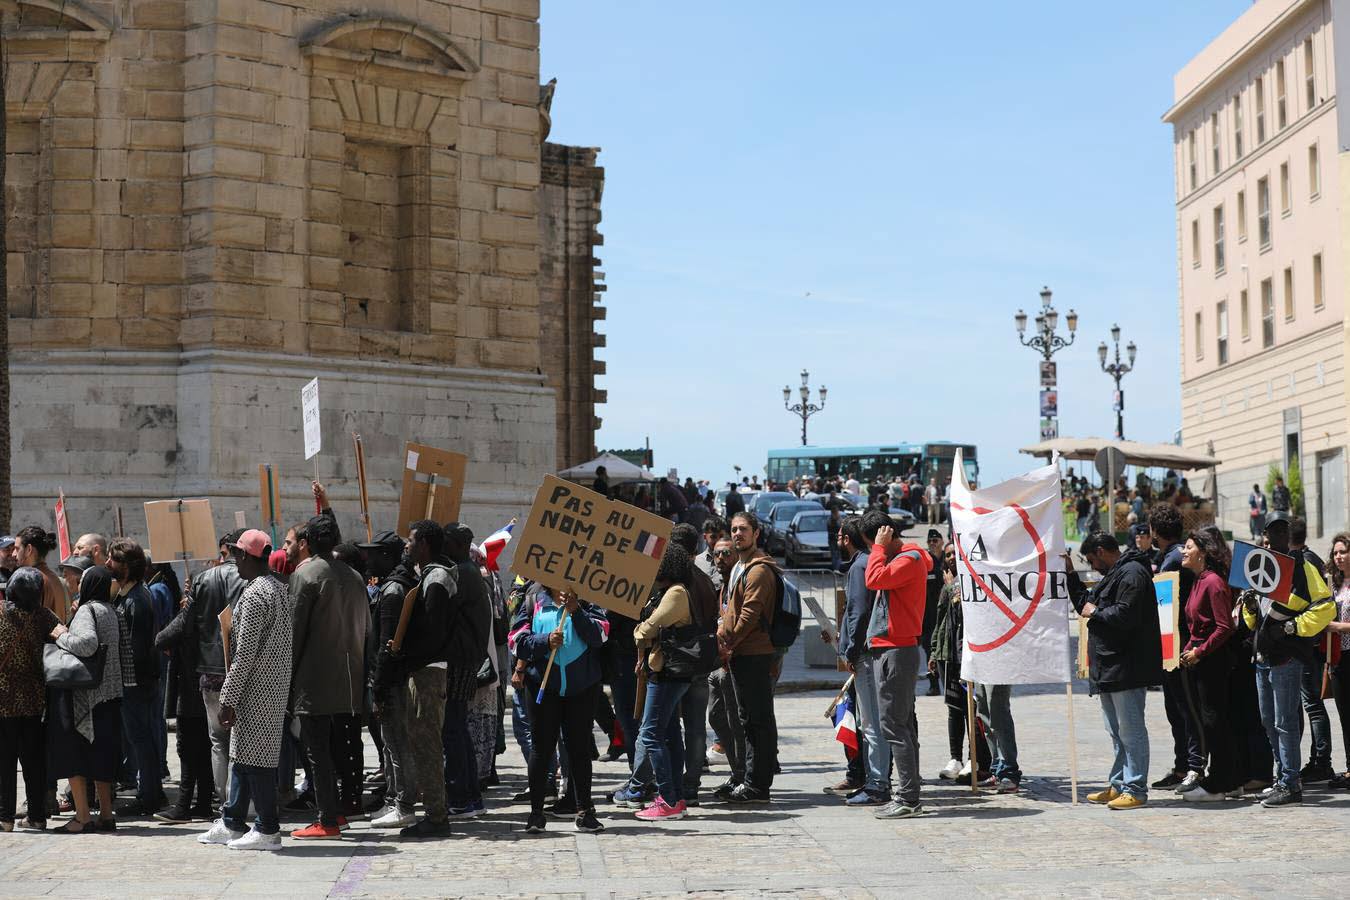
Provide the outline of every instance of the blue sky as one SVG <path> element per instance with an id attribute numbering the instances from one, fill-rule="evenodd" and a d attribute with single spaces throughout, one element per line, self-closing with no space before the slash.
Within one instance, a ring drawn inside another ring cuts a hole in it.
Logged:
<path id="1" fill-rule="evenodd" d="M 798 384 L 802 367 L 829 389 L 827 408 L 810 421 L 811 444 L 830 445 L 947 439 L 978 444 L 985 483 L 1030 467 L 1017 448 L 1038 439 L 1037 355 L 1017 343 L 1012 317 L 1019 306 L 1033 314 L 1042 284 L 1051 286 L 1061 317 L 1072 306 L 1080 315 L 1078 340 L 1058 355 L 1061 435 L 1110 435 L 1112 381 L 1098 369 L 1096 349 L 1115 321 L 1139 347 L 1137 370 L 1126 377 L 1126 436 L 1169 441 L 1179 425 L 1176 241 L 1170 128 L 1161 123 L 1175 71 L 1249 6 L 1246 0 L 1145 1 L 1127 4 L 975 2 L 956 20 L 942 4 L 862 2 L 833 6 L 800 0 L 664 3 L 635 0 L 552 0 L 543 5 L 541 80 L 558 77 L 551 140 L 603 148 L 606 307 L 601 448 L 640 446 L 650 436 L 657 467 L 725 482 L 735 465 L 762 472 L 766 449 L 799 444 L 800 422 L 782 409 L 782 386 Z"/>

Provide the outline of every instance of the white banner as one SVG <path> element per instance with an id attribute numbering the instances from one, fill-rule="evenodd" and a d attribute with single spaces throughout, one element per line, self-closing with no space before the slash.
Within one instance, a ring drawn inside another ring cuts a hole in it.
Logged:
<path id="1" fill-rule="evenodd" d="M 305 447 L 305 459 L 308 460 L 321 451 L 321 433 L 318 388 L 318 381 L 317 376 L 304 386 L 301 393 L 303 430 Z"/>
<path id="2" fill-rule="evenodd" d="M 961 678 L 985 684 L 1023 684 L 1064 683 L 1070 679 L 1067 579 L 1062 555 L 1065 549 L 1059 472 L 1053 463 L 991 487 L 972 490 L 965 481 L 962 457 L 958 449 L 950 493 L 953 540 L 957 550 L 957 572 L 961 594 L 964 630 Z"/>

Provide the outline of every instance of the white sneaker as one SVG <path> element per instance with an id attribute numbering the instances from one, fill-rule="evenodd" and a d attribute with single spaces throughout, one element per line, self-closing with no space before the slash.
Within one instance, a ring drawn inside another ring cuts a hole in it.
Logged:
<path id="1" fill-rule="evenodd" d="M 375 828 L 402 828 L 414 824 L 417 820 L 415 814 L 410 813 L 406 814 L 401 812 L 396 808 L 393 808 L 369 823 Z"/>
<path id="2" fill-rule="evenodd" d="M 274 851 L 280 851 L 282 847 L 281 836 L 279 832 L 271 835 L 264 834 L 255 828 L 241 836 L 228 842 L 227 848 L 233 850 Z"/>
<path id="3" fill-rule="evenodd" d="M 210 829 L 205 833 L 198 835 L 197 841 L 202 844 L 214 844 L 227 845 L 232 841 L 242 837 L 247 833 L 243 831 L 235 831 L 227 827 L 222 819 L 216 819 Z"/>
<path id="4" fill-rule="evenodd" d="M 1219 802 L 1229 799 L 1228 794 L 1212 792 L 1202 787 L 1198 786 L 1181 794 L 1182 798 L 1188 802 L 1204 803 Z"/>
<path id="5" fill-rule="evenodd" d="M 1179 785 L 1175 788 L 1176 792 L 1184 794 L 1196 789 L 1202 777 L 1201 773 L 1194 771 L 1190 771 Z"/>
<path id="6" fill-rule="evenodd" d="M 971 774 L 971 766 L 969 761 L 966 761 L 961 767 L 957 777 L 962 780 L 968 779 Z"/>
<path id="7" fill-rule="evenodd" d="M 953 758 L 949 762 L 939 773 L 938 777 L 942 780 L 954 780 L 961 774 L 963 767 L 961 761 Z"/>

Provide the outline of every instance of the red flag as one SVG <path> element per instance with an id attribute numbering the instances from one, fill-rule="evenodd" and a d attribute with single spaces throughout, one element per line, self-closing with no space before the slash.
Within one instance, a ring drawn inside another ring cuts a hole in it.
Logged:
<path id="1" fill-rule="evenodd" d="M 55 508 L 55 517 L 61 562 L 71 557 L 72 550 L 68 524 L 66 514 L 64 494 L 60 490 Z"/>

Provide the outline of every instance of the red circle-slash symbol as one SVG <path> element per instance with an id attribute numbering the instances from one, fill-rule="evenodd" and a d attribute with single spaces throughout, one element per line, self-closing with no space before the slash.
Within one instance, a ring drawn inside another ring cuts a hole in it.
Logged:
<path id="1" fill-rule="evenodd" d="M 1042 599 L 1047 581 L 1047 553 L 1042 540 L 1026 512 L 1020 505 L 1010 504 L 1007 508 L 1013 509 L 1021 519 L 1024 528 L 1033 541 L 1038 556 L 1038 577 L 1036 590 L 1025 613 L 1019 616 L 996 594 L 974 570 L 961 544 L 960 535 L 954 533 L 954 541 L 958 554 L 975 584 L 985 593 L 989 600 L 1006 615 L 1012 624 L 1009 630 L 994 640 L 982 644 L 968 643 L 971 652 L 985 652 L 998 648 L 1016 636 L 1032 618 Z M 977 507 L 972 511 L 978 515 L 987 515 L 995 510 Z M 961 511 L 967 511 L 957 503 L 951 503 L 952 508 Z"/>

